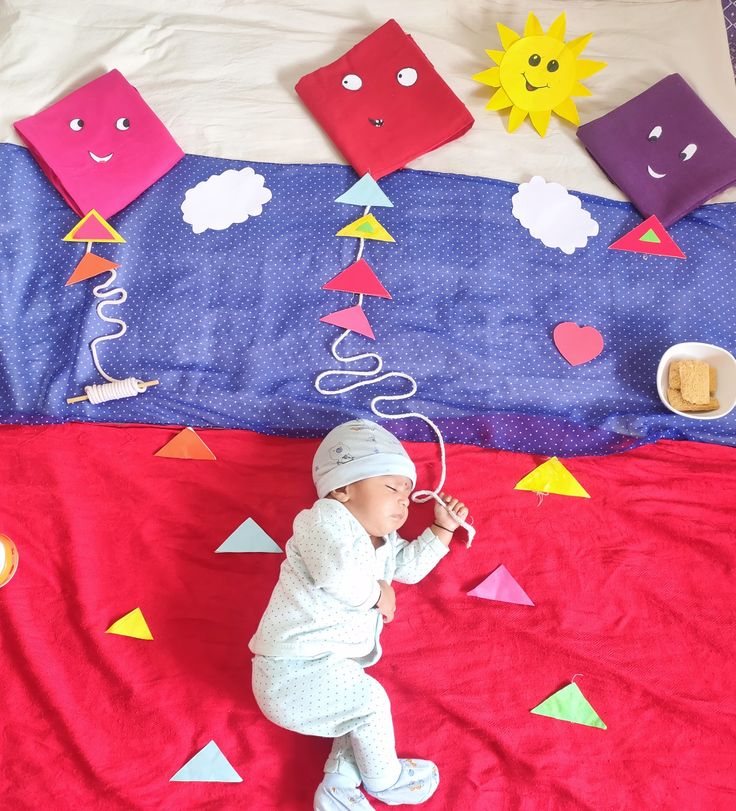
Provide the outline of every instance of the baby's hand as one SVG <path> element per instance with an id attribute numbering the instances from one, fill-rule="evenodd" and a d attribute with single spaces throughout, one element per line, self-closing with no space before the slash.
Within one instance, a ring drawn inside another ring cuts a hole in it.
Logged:
<path id="1" fill-rule="evenodd" d="M 469 511 L 465 505 L 457 499 L 441 491 L 440 496 L 447 509 L 435 502 L 434 513 L 435 519 L 440 527 L 453 532 L 461 524 L 448 511 L 448 509 L 458 516 L 463 521 L 467 518 Z"/>
<path id="2" fill-rule="evenodd" d="M 383 580 L 378 581 L 381 590 L 381 594 L 376 606 L 383 616 L 386 623 L 392 622 L 395 614 L 396 604 L 395 592 L 392 586 L 387 582 Z"/>

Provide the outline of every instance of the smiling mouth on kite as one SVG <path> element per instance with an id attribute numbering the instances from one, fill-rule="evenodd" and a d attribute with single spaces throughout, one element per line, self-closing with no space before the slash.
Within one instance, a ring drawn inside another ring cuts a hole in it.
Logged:
<path id="1" fill-rule="evenodd" d="M 647 169 L 649 174 L 652 178 L 659 179 L 666 177 L 666 173 L 658 173 L 654 171 L 650 165 L 647 165 Z"/>
<path id="2" fill-rule="evenodd" d="M 376 127 L 382 127 L 384 123 L 384 119 L 374 119 L 369 117 L 368 119 L 371 124 Z"/>
<path id="3" fill-rule="evenodd" d="M 105 162 L 109 161 L 112 157 L 113 153 L 107 155 L 102 157 L 97 155 L 93 152 L 89 150 L 89 155 L 94 161 L 99 163 L 101 162 Z"/>
<path id="4" fill-rule="evenodd" d="M 528 80 L 525 74 L 523 72 L 522 75 L 525 80 L 526 86 L 526 90 L 530 92 L 541 89 L 549 87 L 549 85 L 537 86 L 532 85 Z"/>

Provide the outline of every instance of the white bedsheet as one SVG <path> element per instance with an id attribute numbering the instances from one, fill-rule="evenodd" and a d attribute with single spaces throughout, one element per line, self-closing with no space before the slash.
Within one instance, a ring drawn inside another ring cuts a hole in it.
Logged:
<path id="1" fill-rule="evenodd" d="M 472 81 L 471 75 L 492 65 L 484 50 L 501 48 L 495 25 L 498 20 L 521 33 L 528 11 L 533 9 L 546 29 L 559 12 L 567 11 L 568 38 L 595 32 L 582 57 L 607 61 L 608 68 L 584 81 L 594 96 L 576 99 L 583 124 L 618 105 L 669 73 L 680 72 L 728 127 L 736 134 L 736 89 L 731 68 L 720 0 L 570 0 L 536 0 L 527 4 L 510 0 L 252 0 L 205 2 L 166 0 L 75 0 L 0 0 L 0 139 L 19 143 L 11 122 L 36 112 L 105 70 L 117 67 L 137 86 L 186 152 L 256 161 L 317 163 L 344 161 L 302 105 L 292 88 L 299 76 L 334 59 L 392 16 L 416 41 L 477 119 L 474 128 L 459 140 L 413 162 L 412 168 L 479 175 L 520 182 L 537 173 L 573 188 L 617 199 L 623 198 L 575 139 L 574 127 L 553 116 L 546 138 L 540 140 L 527 121 L 514 135 L 505 131 L 506 115 L 484 110 L 491 89 Z M 730 189 L 716 200 L 736 201 L 736 190 Z"/>

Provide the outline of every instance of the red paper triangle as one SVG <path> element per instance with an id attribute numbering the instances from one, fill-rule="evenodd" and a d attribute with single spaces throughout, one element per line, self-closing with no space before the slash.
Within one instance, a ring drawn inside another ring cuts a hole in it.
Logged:
<path id="1" fill-rule="evenodd" d="M 320 319 L 321 322 L 327 323 L 333 325 L 361 334 L 374 340 L 375 338 L 373 331 L 362 308 L 358 305 L 332 313 Z"/>
<path id="2" fill-rule="evenodd" d="M 391 295 L 382 284 L 366 260 L 361 258 L 340 273 L 324 285 L 322 289 L 340 291 L 386 298 L 391 299 Z"/>
<path id="3" fill-rule="evenodd" d="M 214 460 L 216 457 L 204 442 L 191 427 L 186 427 L 158 451 L 154 455 L 159 457 L 185 459 Z"/>
<path id="4" fill-rule="evenodd" d="M 609 246 L 610 249 L 685 259 L 685 255 L 654 214 Z M 642 239 L 651 229 L 660 241 L 654 242 Z"/>
<path id="5" fill-rule="evenodd" d="M 120 267 L 119 264 L 89 252 L 83 256 L 64 286 L 68 286 Z"/>

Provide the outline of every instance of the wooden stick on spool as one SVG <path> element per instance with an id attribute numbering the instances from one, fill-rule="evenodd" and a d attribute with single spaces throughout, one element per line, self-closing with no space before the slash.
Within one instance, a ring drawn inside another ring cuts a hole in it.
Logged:
<path id="1" fill-rule="evenodd" d="M 70 404 L 85 401 L 89 399 L 87 394 L 82 395 L 70 398 L 67 398 L 67 403 Z M 142 384 L 145 390 L 149 387 L 154 386 L 159 384 L 159 380 L 154 380 L 152 381 L 142 381 Z"/>

